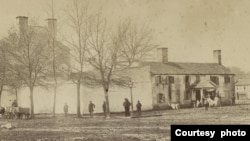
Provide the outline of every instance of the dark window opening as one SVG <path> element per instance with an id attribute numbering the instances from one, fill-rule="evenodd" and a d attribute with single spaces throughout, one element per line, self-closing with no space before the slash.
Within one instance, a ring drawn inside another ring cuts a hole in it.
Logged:
<path id="1" fill-rule="evenodd" d="M 189 82 L 190 78 L 189 80 L 190 77 L 189 76 L 185 76 L 185 83 L 188 84 L 189 84 L 190 80 Z"/>
<path id="2" fill-rule="evenodd" d="M 159 93 L 157 97 L 157 103 L 165 103 L 165 95 L 163 93 Z"/>
<path id="3" fill-rule="evenodd" d="M 184 96 L 185 100 L 187 100 L 191 99 L 191 94 L 190 90 L 186 90 L 185 93 L 185 98 Z"/>
<path id="4" fill-rule="evenodd" d="M 224 78 L 224 83 L 230 83 L 230 77 L 226 76 Z"/>
<path id="5" fill-rule="evenodd" d="M 210 76 L 210 80 L 216 84 L 219 85 L 219 78 L 216 76 Z"/>
<path id="6" fill-rule="evenodd" d="M 168 80 L 169 78 L 169 83 L 172 84 L 174 83 L 174 77 L 173 76 L 169 76 Z"/>
<path id="7" fill-rule="evenodd" d="M 157 84 L 161 83 L 161 76 L 155 76 L 155 83 Z"/>
<path id="8" fill-rule="evenodd" d="M 196 75 L 196 82 L 200 82 L 200 76 L 198 75 Z"/>

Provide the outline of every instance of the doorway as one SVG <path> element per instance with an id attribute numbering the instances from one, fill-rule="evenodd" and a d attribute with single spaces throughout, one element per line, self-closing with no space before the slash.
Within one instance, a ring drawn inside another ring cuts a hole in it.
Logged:
<path id="1" fill-rule="evenodd" d="M 199 100 L 200 102 L 201 98 L 201 93 L 200 89 L 196 89 L 196 100 Z"/>

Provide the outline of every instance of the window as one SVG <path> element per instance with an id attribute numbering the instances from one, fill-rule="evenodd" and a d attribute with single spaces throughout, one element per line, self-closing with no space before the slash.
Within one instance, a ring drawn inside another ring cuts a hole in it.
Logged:
<path id="1" fill-rule="evenodd" d="M 155 76 L 155 83 L 157 84 L 161 83 L 161 76 Z"/>
<path id="2" fill-rule="evenodd" d="M 188 84 L 189 84 L 189 76 L 185 76 L 185 83 Z"/>
<path id="3" fill-rule="evenodd" d="M 210 80 L 216 84 L 219 85 L 219 78 L 216 76 L 210 76 Z"/>
<path id="4" fill-rule="evenodd" d="M 161 79 L 161 83 L 164 84 L 168 84 L 168 76 L 162 76 Z"/>
<path id="5" fill-rule="evenodd" d="M 169 83 L 172 84 L 174 83 L 174 77 L 173 76 L 169 76 L 168 80 L 169 78 Z"/>
<path id="6" fill-rule="evenodd" d="M 196 75 L 196 82 L 200 82 L 200 76 L 198 75 Z"/>
<path id="7" fill-rule="evenodd" d="M 230 83 L 230 77 L 226 76 L 224 78 L 224 83 L 227 83 L 225 84 Z"/>
<path id="8" fill-rule="evenodd" d="M 165 103 L 165 97 L 163 93 L 159 93 L 157 97 L 157 103 Z"/>
<path id="9" fill-rule="evenodd" d="M 165 80 L 165 84 L 168 84 L 169 82 L 168 76 L 166 76 L 164 80 Z"/>

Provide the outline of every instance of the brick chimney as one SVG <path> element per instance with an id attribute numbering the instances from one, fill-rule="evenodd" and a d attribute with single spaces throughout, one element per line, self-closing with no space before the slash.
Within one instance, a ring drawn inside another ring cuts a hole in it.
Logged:
<path id="1" fill-rule="evenodd" d="M 57 28 L 57 23 L 56 25 L 57 19 L 52 18 L 48 18 L 50 19 L 47 19 L 48 23 L 48 32 L 50 33 L 51 37 L 55 37 L 56 36 Z"/>
<path id="2" fill-rule="evenodd" d="M 157 48 L 157 57 L 159 62 L 166 63 L 168 62 L 168 48 L 163 47 L 161 48 Z"/>
<path id="3" fill-rule="evenodd" d="M 221 50 L 214 50 L 213 53 L 214 63 L 216 63 L 220 65 L 222 65 L 221 54 Z"/>
<path id="4" fill-rule="evenodd" d="M 23 34 L 23 33 L 27 31 L 28 27 L 28 17 L 24 16 L 19 16 L 15 18 L 19 20 L 18 22 L 19 28 L 19 32 Z"/>

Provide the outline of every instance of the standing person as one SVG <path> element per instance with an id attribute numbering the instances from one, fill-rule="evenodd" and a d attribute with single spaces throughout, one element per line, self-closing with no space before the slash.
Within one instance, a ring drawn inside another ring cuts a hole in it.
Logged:
<path id="1" fill-rule="evenodd" d="M 102 106 L 104 115 L 106 118 L 106 102 L 104 101 Z"/>
<path id="2" fill-rule="evenodd" d="M 232 98 L 232 105 L 235 105 L 235 95 L 233 93 Z"/>
<path id="3" fill-rule="evenodd" d="M 91 100 L 88 107 L 89 110 L 90 116 L 92 118 L 93 118 L 93 114 L 95 106 L 92 102 Z"/>
<path id="4" fill-rule="evenodd" d="M 137 111 L 138 115 L 141 115 L 141 109 L 142 105 L 138 99 L 138 101 L 136 107 L 137 107 Z"/>
<path id="5" fill-rule="evenodd" d="M 204 104 L 205 110 L 208 110 L 209 104 L 207 98 L 204 98 Z"/>
<path id="6" fill-rule="evenodd" d="M 125 109 L 125 117 L 130 116 L 130 105 L 131 105 L 127 98 L 126 97 L 124 102 L 123 105 Z"/>
<path id="7" fill-rule="evenodd" d="M 65 103 L 64 108 L 65 117 L 67 117 L 68 110 L 68 106 L 67 103 Z"/>

